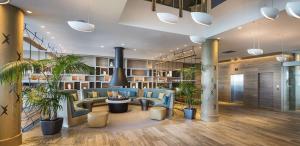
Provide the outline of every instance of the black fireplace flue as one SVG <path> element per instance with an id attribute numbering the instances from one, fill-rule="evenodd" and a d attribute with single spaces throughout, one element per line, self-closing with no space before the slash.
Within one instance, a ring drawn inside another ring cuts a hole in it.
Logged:
<path id="1" fill-rule="evenodd" d="M 124 52 L 123 54 L 124 48 L 122 47 L 115 47 L 115 51 L 114 68 L 113 73 L 110 84 L 111 87 L 119 87 L 128 86 L 128 82 L 126 77 L 124 67 L 123 69 L 124 57 Z"/>

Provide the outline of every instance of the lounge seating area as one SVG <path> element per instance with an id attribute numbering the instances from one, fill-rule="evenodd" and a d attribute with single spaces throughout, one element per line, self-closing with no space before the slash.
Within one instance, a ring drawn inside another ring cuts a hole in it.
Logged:
<path id="1" fill-rule="evenodd" d="M 300 146 L 300 40 L 300 0 L 84 0 L 0 0 L 0 146 L 116 146 Z"/>
<path id="2" fill-rule="evenodd" d="M 110 96 L 115 96 L 119 95 L 126 96 L 130 98 L 129 104 L 142 106 L 140 104 L 140 99 L 146 99 L 150 101 L 150 107 L 162 107 L 159 109 L 165 109 L 161 111 L 163 111 L 163 115 L 158 115 L 159 118 L 153 118 L 158 120 L 162 120 L 166 117 L 168 118 L 172 118 L 173 114 L 175 94 L 174 90 L 160 89 L 145 89 L 141 90 L 133 88 L 100 88 L 96 89 L 90 89 L 82 90 L 82 93 L 78 93 L 78 90 L 67 91 L 65 92 L 71 95 L 69 99 L 62 102 L 63 110 L 58 114 L 65 119 L 63 125 L 65 127 L 70 127 L 79 125 L 86 122 L 88 118 L 88 114 L 93 112 L 92 108 L 96 106 L 107 106 L 106 100 Z M 79 96 L 82 95 L 82 97 Z"/>

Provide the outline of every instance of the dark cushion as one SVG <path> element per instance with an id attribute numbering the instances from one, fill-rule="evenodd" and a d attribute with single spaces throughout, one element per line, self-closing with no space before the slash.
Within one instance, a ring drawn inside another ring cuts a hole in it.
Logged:
<path id="1" fill-rule="evenodd" d="M 77 108 L 75 109 L 77 110 L 73 111 L 72 115 L 73 119 L 75 117 L 77 117 L 88 114 L 90 112 L 88 111 L 90 110 L 81 108 Z"/>

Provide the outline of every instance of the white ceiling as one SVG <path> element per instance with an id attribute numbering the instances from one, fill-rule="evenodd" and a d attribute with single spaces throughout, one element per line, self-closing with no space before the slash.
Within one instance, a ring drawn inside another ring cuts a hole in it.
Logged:
<path id="1" fill-rule="evenodd" d="M 204 27 L 193 22 L 190 16 L 189 12 L 184 11 L 184 17 L 180 19 L 179 23 L 175 25 L 169 25 L 159 21 L 151 10 L 151 3 L 143 0 L 47 0 L 11 0 L 11 4 L 21 8 L 24 10 L 29 10 L 33 12 L 25 17 L 25 21 L 29 24 L 32 29 L 42 34 L 50 40 L 63 46 L 65 52 L 85 55 L 114 56 L 113 47 L 124 45 L 124 47 L 129 49 L 125 53 L 125 57 L 136 58 L 150 59 L 159 55 L 169 53 L 171 49 L 179 48 L 183 48 L 185 44 L 189 46 L 196 45 L 191 43 L 188 37 L 190 34 L 213 38 L 222 37 L 221 42 L 221 52 L 225 50 L 239 50 L 239 52 L 230 56 L 221 55 L 221 60 L 229 58 L 234 56 L 239 57 L 245 55 L 245 48 L 251 45 L 248 34 L 253 31 L 257 31 L 256 27 L 252 27 L 248 23 L 254 20 L 262 18 L 259 12 L 259 8 L 264 5 L 269 5 L 270 0 L 227 0 L 209 13 L 214 17 L 212 26 L 208 27 Z M 265 38 L 271 38 L 267 41 L 262 40 L 262 46 L 268 43 L 273 45 L 274 31 L 277 33 L 287 33 L 286 36 L 294 34 L 291 38 L 296 36 L 295 29 L 300 21 L 291 19 L 283 17 L 273 22 L 262 20 L 259 23 L 264 30 L 260 30 L 261 35 L 258 37 Z M 67 20 L 87 20 L 90 12 L 90 22 L 96 24 L 96 31 L 91 33 L 84 33 L 73 30 L 67 24 Z M 158 5 L 157 11 L 173 12 L 177 14 L 179 11 L 169 7 Z M 286 1 L 298 1 L 296 0 L 275 0 L 275 6 L 282 10 Z M 283 27 L 285 25 L 292 25 L 289 30 L 283 29 L 271 30 L 270 24 L 274 29 Z M 236 31 L 236 27 L 244 25 L 244 29 L 240 31 Z M 295 47 L 299 44 L 292 45 L 294 43 L 285 42 L 291 45 L 290 47 Z M 271 45 L 265 48 L 276 48 Z M 48 31 L 52 33 L 49 35 L 45 34 Z M 44 29 L 39 26 L 45 25 Z M 50 39 L 53 35 L 55 39 Z M 103 44 L 104 48 L 99 47 Z M 269 49 L 267 52 L 273 49 Z"/>
<path id="2" fill-rule="evenodd" d="M 288 53 L 293 50 L 300 50 L 300 40 L 299 42 L 300 34 L 299 32 L 300 28 L 300 19 L 298 19 L 288 16 L 285 11 L 281 11 L 279 18 L 274 21 L 262 18 L 254 22 L 249 23 L 245 25 L 243 25 L 241 31 L 237 28 L 230 30 L 213 37 L 221 37 L 221 47 L 220 56 L 221 60 L 230 59 L 233 57 L 241 57 L 250 56 L 247 53 L 247 49 L 253 47 L 253 39 L 260 42 L 261 49 L 263 49 L 265 54 L 277 52 L 281 52 L 283 45 L 284 52 Z M 221 51 L 228 51 L 230 50 L 237 51 L 237 52 L 230 54 L 222 54 Z"/>

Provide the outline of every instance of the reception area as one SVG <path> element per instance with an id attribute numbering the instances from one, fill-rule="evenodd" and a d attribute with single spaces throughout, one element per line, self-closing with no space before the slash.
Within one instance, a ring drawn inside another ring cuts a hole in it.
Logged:
<path id="1" fill-rule="evenodd" d="M 296 39 L 300 38 L 300 1 L 295 0 L 129 0 L 100 1 L 96 0 L 77 1 L 69 0 L 29 0 L 25 1 L 13 0 L 0 0 L 0 146 L 39 146 L 43 145 L 60 146 L 82 145 L 103 146 L 113 145 L 124 146 L 140 145 L 149 146 L 217 146 L 222 145 L 251 146 L 255 145 L 272 146 L 300 146 L 299 136 L 300 124 L 300 42 Z"/>

